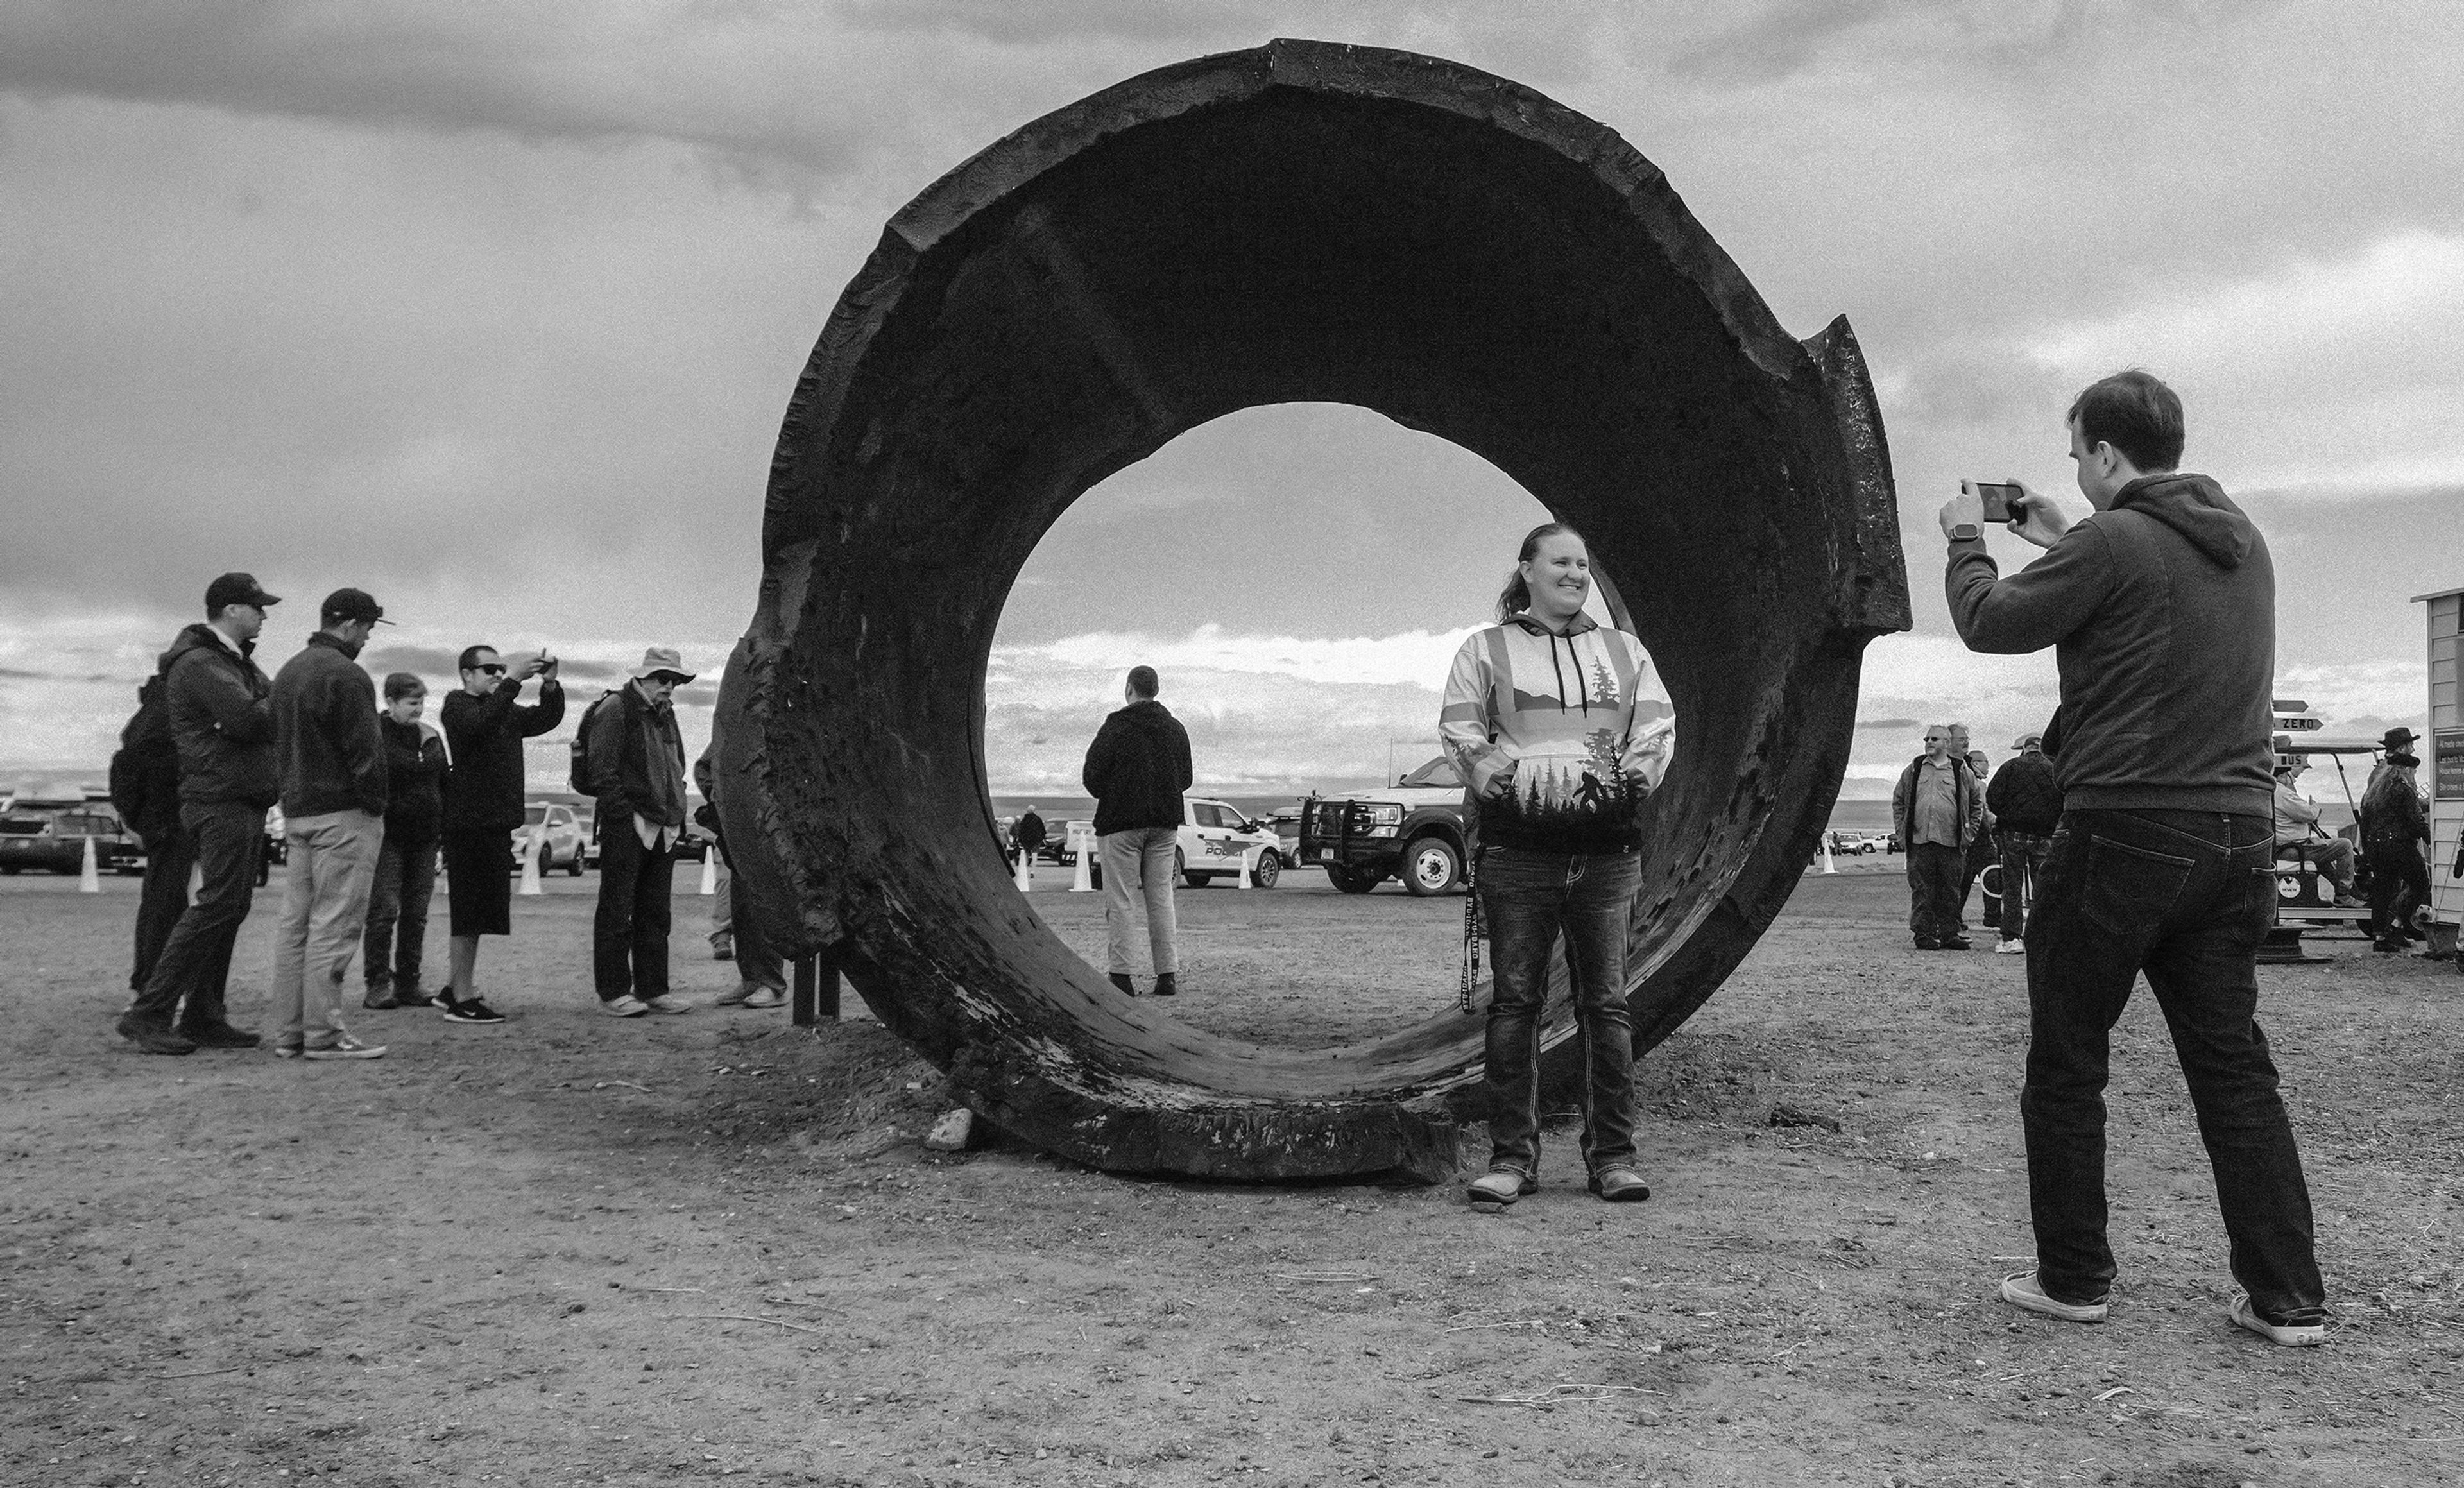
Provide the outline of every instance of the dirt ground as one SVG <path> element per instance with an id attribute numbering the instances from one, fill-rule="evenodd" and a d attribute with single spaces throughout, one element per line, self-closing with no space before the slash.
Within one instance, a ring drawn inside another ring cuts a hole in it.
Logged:
<path id="1" fill-rule="evenodd" d="M 938 1079 L 867 1018 L 800 1034 L 778 1013 L 717 1010 L 622 1023 L 594 1016 L 585 970 L 590 881 L 552 880 L 481 966 L 505 1028 L 459 1028 L 413 1012 L 363 1015 L 386 1060 L 301 1066 L 258 1053 L 144 1058 L 116 1039 L 135 883 L 81 897 L 66 878 L 0 881 L 0 1115 L 1 1482 L 107 1484 L 652 1483 L 705 1477 L 825 1484 L 2432 1484 L 2464 1479 L 2464 1286 L 2455 1243 L 2464 1188 L 2464 983 L 2453 968 L 2332 942 L 2333 965 L 2265 971 L 2266 1013 L 2309 1164 L 2337 1326 L 2323 1350 L 2278 1350 L 2226 1323 L 2230 1282 L 2208 1174 L 2160 1023 L 2144 996 L 2119 1034 L 2112 1171 L 2122 1278 L 2110 1324 L 2086 1328 L 2016 1314 L 1989 1296 L 2030 1248 L 2014 1102 L 2025 1010 L 2018 959 L 1910 951 L 1900 881 L 1868 862 L 1806 883 L 1787 914 L 1712 1003 L 1645 1064 L 1647 1205 L 1608 1208 L 1581 1193 L 1568 1131 L 1551 1136 L 1545 1191 L 1499 1217 L 1468 1213 L 1457 1189 L 1234 1188 L 1117 1179 L 1019 1150 L 925 1153 Z M 1230 1033 L 1318 1043 L 1449 1006 L 1461 902 L 1338 896 L 1308 873 L 1270 892 L 1186 891 L 1188 1019 Z M 234 968 L 233 1013 L 261 1025 L 272 912 L 262 898 Z M 1100 910 L 1047 875 L 1033 903 L 1082 953 L 1100 945 Z M 680 982 L 706 995 L 730 979 L 700 952 L 697 899 L 678 897 Z M 1840 1124 L 1772 1127 L 1777 1104 Z"/>

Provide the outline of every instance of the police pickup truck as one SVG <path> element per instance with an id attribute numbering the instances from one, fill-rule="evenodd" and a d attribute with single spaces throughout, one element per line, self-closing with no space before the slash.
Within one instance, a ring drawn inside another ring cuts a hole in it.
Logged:
<path id="1" fill-rule="evenodd" d="M 1324 867 L 1331 883 L 1344 893 L 1367 893 L 1389 877 L 1397 878 L 1411 894 L 1423 897 L 1448 893 L 1463 886 L 1468 837 L 1462 782 L 1451 761 L 1441 755 L 1397 779 L 1394 786 L 1308 799 L 1302 805 L 1299 849 L 1302 864 Z"/>

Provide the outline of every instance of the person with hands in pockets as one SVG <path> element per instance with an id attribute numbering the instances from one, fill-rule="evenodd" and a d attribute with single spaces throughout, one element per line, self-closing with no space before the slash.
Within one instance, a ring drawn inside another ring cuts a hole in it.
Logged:
<path id="1" fill-rule="evenodd" d="M 1592 1193 L 1614 1203 L 1645 1200 L 1651 1192 L 1636 1168 L 1632 1025 L 1626 1003 L 1626 954 L 1639 877 L 1639 802 L 1661 782 L 1673 755 L 1673 711 L 1640 643 L 1582 614 L 1593 584 L 1586 541 L 1570 524 L 1551 521 L 1527 535 L 1497 607 L 1498 623 L 1468 636 L 1453 661 L 1441 707 L 1440 736 L 1476 803 L 1478 849 L 1473 883 L 1492 938 L 1493 992 L 1487 1018 L 1485 1084 L 1493 1155 L 1487 1171 L 1468 1186 L 1473 1207 L 1497 1213 L 1537 1189 L 1540 1174 L 1537 1050 L 1552 948 L 1563 935 L 1585 1068 L 1582 1153 Z"/>

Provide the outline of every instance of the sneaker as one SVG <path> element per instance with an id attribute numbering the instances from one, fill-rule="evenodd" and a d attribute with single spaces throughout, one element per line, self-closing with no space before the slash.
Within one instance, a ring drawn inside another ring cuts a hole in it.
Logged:
<path id="1" fill-rule="evenodd" d="M 273 1046 L 272 1051 L 277 1059 L 300 1059 L 303 1053 L 303 1045 L 295 1043 L 278 1043 Z"/>
<path id="2" fill-rule="evenodd" d="M 400 1008 L 423 1008 L 438 1005 L 439 998 L 423 993 L 414 987 L 408 988 L 396 987 L 392 994 L 394 1004 Z"/>
<path id="3" fill-rule="evenodd" d="M 2002 1300 L 2015 1306 L 2063 1321 L 2085 1324 L 2101 1324 L 2107 1320 L 2110 1302 L 2104 1298 L 2086 1303 L 2064 1302 L 2047 1294 L 2040 1285 L 2035 1271 L 2010 1275 L 2000 1283 L 1999 1294 Z"/>
<path id="4" fill-rule="evenodd" d="M 115 1025 L 116 1031 L 143 1053 L 169 1056 L 187 1055 L 194 1052 L 198 1045 L 166 1027 L 141 1022 L 131 1017 L 124 1016 Z"/>
<path id="5" fill-rule="evenodd" d="M 1131 975 L 1124 973 L 1109 973 L 1109 980 L 1112 985 L 1126 996 L 1133 997 L 1140 996 Z"/>
<path id="6" fill-rule="evenodd" d="M 1619 1165 L 1605 1167 L 1592 1175 L 1589 1186 L 1592 1193 L 1608 1202 L 1637 1202 L 1647 1200 L 1651 1193 L 1650 1188 L 1634 1169 Z"/>
<path id="7" fill-rule="evenodd" d="M 2334 908 L 2365 908 L 2365 902 L 2347 892 L 2338 892 L 2333 896 L 2332 904 Z"/>
<path id="8" fill-rule="evenodd" d="M 675 1015 L 687 1014 L 693 1010 L 694 1005 L 680 996 L 672 993 L 664 993 L 645 999 L 640 999 L 649 1010 L 662 1014 Z"/>
<path id="9" fill-rule="evenodd" d="M 732 936 L 723 933 L 711 938 L 711 949 L 712 960 L 723 962 L 735 960 L 735 952 Z"/>
<path id="10" fill-rule="evenodd" d="M 202 1048 L 242 1049 L 258 1047 L 263 1041 L 259 1034 L 238 1029 L 224 1021 L 179 1026 L 176 1035 Z"/>
<path id="11" fill-rule="evenodd" d="M 2265 1337 L 2275 1344 L 2287 1346 L 2317 1346 L 2324 1343 L 2326 1314 L 2324 1308 L 2304 1308 L 2286 1313 L 2282 1322 L 2271 1321 L 2257 1311 L 2247 1294 L 2237 1294 L 2232 1304 L 2230 1315 L 2234 1324 Z"/>
<path id="12" fill-rule="evenodd" d="M 345 1032 L 330 1044 L 303 1046 L 299 1056 L 309 1061 L 372 1060 L 383 1057 L 387 1052 L 385 1046 L 369 1044 Z"/>
<path id="13" fill-rule="evenodd" d="M 1993 949 L 1995 954 L 2024 954 L 2025 947 L 2023 939 L 2015 937 L 2007 937 L 1998 940 Z"/>
<path id="14" fill-rule="evenodd" d="M 1467 1197 L 1472 1209 L 1485 1213 L 1500 1212 L 1515 1203 L 1521 1196 L 1536 1192 L 1538 1185 L 1535 1178 L 1509 1168 L 1493 1168 L 1467 1185 Z"/>
<path id="15" fill-rule="evenodd" d="M 1162 974 L 1157 976 L 1151 995 L 1156 996 L 1177 996 L 1177 974 Z"/>
<path id="16" fill-rule="evenodd" d="M 782 989 L 764 985 L 758 987 L 745 996 L 741 1005 L 748 1008 L 760 1009 L 776 1008 L 784 1005 L 788 999 L 786 994 Z"/>
<path id="17" fill-rule="evenodd" d="M 603 1000 L 601 1010 L 606 1016 L 628 1018 L 643 1016 L 650 1010 L 648 1004 L 627 994 L 614 999 Z"/>
<path id="18" fill-rule="evenodd" d="M 712 1005 L 721 1007 L 742 1005 L 759 984 L 749 981 L 744 981 L 716 995 L 712 1000 Z"/>
<path id="19" fill-rule="evenodd" d="M 388 990 L 369 988 L 363 997 L 363 1008 L 369 1010 L 393 1010 L 402 1005 Z"/>
<path id="20" fill-rule="evenodd" d="M 1939 948 L 1947 951 L 1968 951 L 1973 948 L 1973 942 L 1964 935 L 1945 939 Z"/>
<path id="21" fill-rule="evenodd" d="M 464 1000 L 444 1002 L 442 1016 L 446 1021 L 463 1024 L 493 1025 L 507 1022 L 506 1017 L 486 1005 L 483 999 L 475 997 Z"/>

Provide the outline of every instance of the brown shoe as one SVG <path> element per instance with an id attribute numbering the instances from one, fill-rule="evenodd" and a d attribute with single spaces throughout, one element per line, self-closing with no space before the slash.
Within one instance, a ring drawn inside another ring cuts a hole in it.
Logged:
<path id="1" fill-rule="evenodd" d="M 1651 1189 L 1633 1168 L 1614 1164 L 1604 1168 L 1591 1176 L 1590 1191 L 1607 1202 L 1637 1202 L 1647 1200 L 1651 1194 Z"/>

